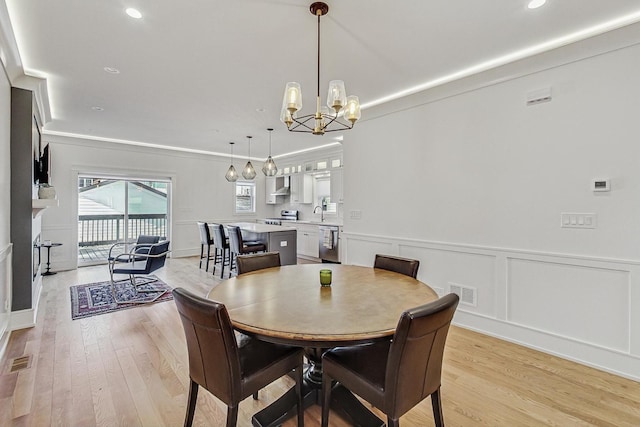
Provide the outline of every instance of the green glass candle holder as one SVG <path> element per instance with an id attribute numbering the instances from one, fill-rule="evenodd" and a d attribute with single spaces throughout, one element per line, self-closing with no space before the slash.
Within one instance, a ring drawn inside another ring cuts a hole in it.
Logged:
<path id="1" fill-rule="evenodd" d="M 328 269 L 324 269 L 320 270 L 320 284 L 323 286 L 330 286 L 332 282 L 332 271 Z"/>

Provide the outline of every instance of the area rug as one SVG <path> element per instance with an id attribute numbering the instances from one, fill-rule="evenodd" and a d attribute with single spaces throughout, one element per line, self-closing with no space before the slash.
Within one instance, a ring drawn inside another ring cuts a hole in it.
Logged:
<path id="1" fill-rule="evenodd" d="M 147 303 L 168 301 L 173 299 L 171 292 L 172 288 L 154 276 L 149 276 L 156 279 L 155 281 L 145 285 L 137 286 L 138 294 L 136 295 L 128 281 L 116 283 L 116 296 L 119 301 L 127 301 L 124 303 L 116 303 L 113 297 L 112 289 L 110 281 L 70 286 L 71 306 L 71 310 L 72 320 L 113 312 L 120 310 L 139 307 Z"/>

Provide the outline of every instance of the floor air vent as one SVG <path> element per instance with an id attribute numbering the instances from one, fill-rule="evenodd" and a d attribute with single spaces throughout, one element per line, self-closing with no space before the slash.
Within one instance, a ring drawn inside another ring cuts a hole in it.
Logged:
<path id="1" fill-rule="evenodd" d="M 15 358 L 11 361 L 10 368 L 10 373 L 16 372 L 22 370 L 27 369 L 31 367 L 31 355 L 26 355 L 28 356 L 23 356 Z"/>
<path id="2" fill-rule="evenodd" d="M 463 304 L 473 306 L 477 306 L 477 289 L 472 287 L 462 285 L 453 283 L 449 283 L 449 288 L 450 292 L 457 294 L 460 298 L 460 303 Z"/>

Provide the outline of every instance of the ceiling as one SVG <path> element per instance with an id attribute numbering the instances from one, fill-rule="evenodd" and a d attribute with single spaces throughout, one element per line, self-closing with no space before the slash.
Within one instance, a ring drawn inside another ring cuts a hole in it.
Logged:
<path id="1" fill-rule="evenodd" d="M 52 119 L 45 127 L 45 132 L 93 136 L 101 139 L 138 142 L 225 154 L 229 153 L 229 140 L 237 142 L 235 153 L 246 154 L 246 135 L 252 135 L 252 157 L 265 158 L 268 154 L 268 127 L 273 127 L 273 155 L 280 155 L 332 143 L 343 136 L 337 132 L 318 136 L 288 132 L 279 119 L 284 86 L 290 80 L 302 84 L 303 115 L 315 110 L 316 68 L 316 19 L 309 11 L 310 1 L 286 0 L 193 0 L 186 2 L 171 0 L 5 0 L 25 73 L 46 78 Z M 545 6 L 530 11 L 527 0 L 412 0 L 397 2 L 377 0 L 329 1 L 330 11 L 321 21 L 321 97 L 324 104 L 329 80 L 344 79 L 348 95 L 358 95 L 363 108 L 361 120 L 366 120 L 367 108 L 388 99 L 426 88 L 442 81 L 467 74 L 640 20 L 640 6 L 637 0 L 548 0 Z M 136 7 L 143 15 L 142 19 L 132 19 L 123 12 L 128 7 Z M 105 66 L 120 70 L 117 74 L 105 72 Z"/>

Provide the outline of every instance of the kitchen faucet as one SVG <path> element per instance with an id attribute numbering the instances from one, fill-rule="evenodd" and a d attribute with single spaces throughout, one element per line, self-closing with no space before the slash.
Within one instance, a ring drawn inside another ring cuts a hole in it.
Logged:
<path id="1" fill-rule="evenodd" d="M 320 208 L 321 216 L 321 222 L 324 222 L 324 210 L 322 206 L 315 206 L 313 212 L 315 215 L 317 209 Z"/>

